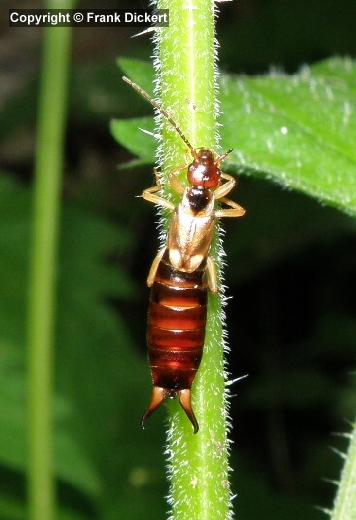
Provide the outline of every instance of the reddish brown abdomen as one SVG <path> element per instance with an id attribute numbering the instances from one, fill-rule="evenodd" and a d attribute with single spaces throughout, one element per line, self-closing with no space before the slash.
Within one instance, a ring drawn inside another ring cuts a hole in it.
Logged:
<path id="1" fill-rule="evenodd" d="M 148 313 L 148 330 L 147 335 L 148 353 L 152 376 L 154 386 L 160 387 L 173 392 L 183 389 L 190 389 L 202 357 L 205 333 L 207 306 L 207 288 L 204 275 L 205 265 L 192 273 L 187 273 L 175 270 L 169 263 L 168 254 L 166 253 L 159 265 L 154 283 L 151 290 L 150 301 Z"/>

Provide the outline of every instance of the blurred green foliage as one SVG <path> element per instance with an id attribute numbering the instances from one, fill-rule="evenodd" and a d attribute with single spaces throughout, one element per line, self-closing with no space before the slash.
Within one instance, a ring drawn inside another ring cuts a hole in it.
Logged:
<path id="1" fill-rule="evenodd" d="M 142 385 L 148 379 L 144 365 L 135 353 L 123 320 L 107 303 L 109 298 L 128 299 L 134 291 L 134 284 L 128 277 L 123 268 L 108 265 L 106 258 L 112 253 L 123 254 L 130 246 L 130 239 L 124 228 L 110 225 L 102 219 L 69 206 L 63 211 L 59 279 L 59 299 L 57 354 L 56 358 L 58 391 L 54 409 L 55 423 L 55 458 L 57 478 L 62 485 L 78 495 L 88 510 L 103 510 L 103 517 L 111 517 L 110 509 L 106 503 L 106 497 L 112 493 L 115 498 L 115 514 L 124 517 L 134 502 L 138 504 L 136 519 L 142 517 L 143 505 L 148 502 L 143 497 L 152 486 L 162 485 L 163 475 L 151 468 L 157 455 L 160 437 L 152 428 L 144 437 L 137 426 L 137 419 L 131 404 L 144 408 L 145 398 L 142 394 Z M 0 436 L 0 461 L 3 467 L 20 475 L 24 472 L 26 460 L 25 441 L 26 428 L 25 411 L 25 387 L 24 312 L 26 297 L 27 258 L 31 220 L 30 205 L 30 190 L 3 176 L 0 183 L 0 196 L 2 212 L 1 226 L 1 273 L 3 273 L 0 314 L 1 318 L 1 392 L 0 417 L 2 426 Z M 155 518 L 156 506 L 150 518 Z M 121 454 L 113 458 L 113 452 Z M 117 494 L 120 488 L 123 495 Z"/>

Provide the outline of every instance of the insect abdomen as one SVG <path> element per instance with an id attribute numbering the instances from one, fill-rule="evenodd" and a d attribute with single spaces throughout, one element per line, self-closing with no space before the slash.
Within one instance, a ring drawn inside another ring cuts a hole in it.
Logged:
<path id="1" fill-rule="evenodd" d="M 207 307 L 207 286 L 205 280 L 205 265 L 191 273 L 176 270 L 169 263 L 168 254 L 165 254 L 159 265 L 151 291 L 148 315 L 148 330 L 147 335 L 148 353 L 154 388 L 151 402 L 144 419 L 158 407 L 167 396 L 173 397 L 177 392 L 181 404 L 197 431 L 198 426 L 190 404 L 190 389 L 202 357 L 205 334 Z"/>

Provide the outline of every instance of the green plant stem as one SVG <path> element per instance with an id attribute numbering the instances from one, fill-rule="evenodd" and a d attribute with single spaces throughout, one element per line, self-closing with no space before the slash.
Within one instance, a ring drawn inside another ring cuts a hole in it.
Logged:
<path id="1" fill-rule="evenodd" d="M 221 295 L 209 295 L 208 317 L 203 359 L 193 386 L 193 405 L 200 427 L 199 433 L 194 435 L 190 424 L 176 402 L 170 405 L 170 422 L 167 451 L 169 459 L 171 518 L 178 520 L 214 520 L 231 518 L 231 497 L 228 478 L 227 414 L 224 375 L 222 311 Z M 217 125 L 215 79 L 214 5 L 212 0 L 158 0 L 158 8 L 169 8 L 170 26 L 157 33 L 156 41 L 157 45 L 156 63 L 159 83 L 158 90 L 163 106 L 168 109 L 194 147 L 204 147 L 217 150 Z M 170 172 L 191 159 L 184 144 L 166 121 L 162 120 L 161 131 L 163 138 L 158 157 L 163 179 L 167 179 Z M 217 231 L 211 254 L 219 267 L 221 254 L 219 235 Z M 177 202 L 177 198 L 166 183 L 164 188 L 167 197 Z M 167 228 L 168 215 L 163 215 L 163 229 Z M 181 181 L 185 182 L 185 173 L 182 173 Z"/>
<path id="2" fill-rule="evenodd" d="M 71 29 L 67 27 L 44 28 L 44 46 L 39 105 L 36 157 L 34 205 L 34 217 L 28 319 L 28 347 L 29 351 L 28 380 L 28 430 L 29 453 L 28 478 L 29 516 L 30 520 L 53 520 L 55 516 L 55 497 L 52 452 L 52 425 L 51 416 L 52 394 L 52 357 L 54 333 L 55 283 L 58 233 L 59 205 L 63 164 L 64 135 L 66 115 L 67 81 L 71 42 Z M 72 1 L 49 0 L 46 4 L 46 8 L 72 8 Z"/>
<path id="3" fill-rule="evenodd" d="M 331 520 L 354 520 L 356 517 L 356 422 L 355 420 L 353 431 L 350 437 L 350 442 L 344 465 L 338 490 L 334 505 L 333 511 L 331 515 Z"/>

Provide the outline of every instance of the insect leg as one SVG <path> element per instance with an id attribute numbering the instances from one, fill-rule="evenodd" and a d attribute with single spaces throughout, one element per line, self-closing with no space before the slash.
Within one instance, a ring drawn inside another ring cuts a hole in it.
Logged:
<path id="1" fill-rule="evenodd" d="M 160 186 L 156 185 L 156 186 L 151 187 L 144 190 L 142 194 L 142 197 L 146 200 L 155 204 L 162 206 L 171 210 L 174 210 L 175 208 L 174 204 L 160 196 L 155 193 L 156 192 L 160 190 Z"/>
<path id="2" fill-rule="evenodd" d="M 161 189 L 162 185 L 160 177 L 160 170 L 159 172 L 158 168 L 154 168 L 153 172 L 155 177 L 156 183 L 156 185 L 160 187 Z"/>
<path id="3" fill-rule="evenodd" d="M 171 186 L 179 195 L 183 194 L 185 189 L 178 179 L 177 176 L 179 173 L 188 167 L 188 164 L 178 168 L 171 173 L 169 177 L 169 182 Z"/>
<path id="4" fill-rule="evenodd" d="M 209 256 L 207 259 L 207 265 L 206 269 L 208 285 L 211 292 L 215 293 L 218 291 L 217 284 L 217 280 L 216 269 L 215 264 L 213 259 Z"/>
<path id="5" fill-rule="evenodd" d="M 218 218 L 225 217 L 241 217 L 246 213 L 245 209 L 235 202 L 231 200 L 224 197 L 223 196 L 220 200 L 230 207 L 229 209 L 223 209 L 217 210 L 214 215 Z"/>
<path id="6" fill-rule="evenodd" d="M 236 185 L 236 179 L 231 176 L 227 174 L 222 172 L 221 175 L 222 178 L 228 181 L 222 185 L 217 188 L 214 192 L 215 199 L 218 200 L 227 195 Z"/>
<path id="7" fill-rule="evenodd" d="M 164 248 L 158 252 L 154 259 L 150 268 L 149 273 L 147 279 L 147 286 L 150 287 L 152 286 L 154 281 L 159 264 L 166 250 L 166 248 Z"/>

